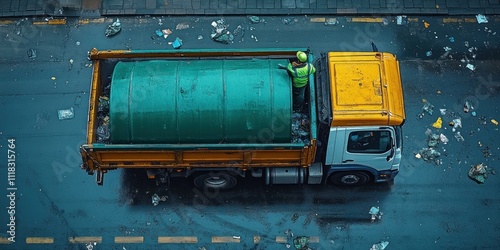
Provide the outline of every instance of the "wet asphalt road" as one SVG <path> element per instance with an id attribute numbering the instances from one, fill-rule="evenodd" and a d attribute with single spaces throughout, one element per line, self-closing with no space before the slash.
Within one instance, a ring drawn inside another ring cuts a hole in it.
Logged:
<path id="1" fill-rule="evenodd" d="M 356 22 L 339 16 L 339 25 L 330 26 L 310 21 L 309 17 L 298 16 L 294 25 L 284 25 L 280 18 L 264 17 L 267 23 L 249 24 L 245 17 L 231 17 L 226 20 L 234 29 L 240 23 L 245 30 L 244 36 L 237 36 L 234 43 L 229 45 L 215 43 L 209 39 L 213 18 L 163 18 L 161 27 L 157 18 L 122 18 L 123 31 L 113 38 L 104 38 L 104 29 L 110 22 L 78 24 L 78 20 L 69 20 L 67 25 L 33 25 L 30 19 L 0 27 L 1 48 L 0 87 L 0 182 L 5 189 L 0 202 L 1 207 L 9 206 L 7 171 L 9 139 L 15 138 L 16 170 L 15 182 L 16 242 L 9 245 L 1 245 L 0 249 L 86 249 L 85 243 L 71 243 L 69 238 L 90 236 L 103 238 L 76 238 L 85 242 L 101 240 L 93 249 L 256 249 L 286 249 L 287 236 L 284 232 L 288 229 L 295 235 L 313 236 L 310 246 L 314 249 L 369 249 L 374 242 L 389 241 L 388 249 L 495 249 L 500 241 L 500 183 L 498 175 L 490 174 L 484 185 L 479 185 L 466 176 L 472 164 L 485 163 L 491 169 L 498 169 L 498 126 L 491 123 L 491 118 L 500 121 L 499 107 L 500 75 L 498 25 L 494 18 L 487 24 L 468 23 L 464 18 L 446 22 L 441 18 L 412 17 L 408 25 L 396 25 L 389 16 L 389 24 Z M 234 190 L 222 193 L 209 193 L 196 189 L 187 181 L 174 181 L 169 190 L 158 189 L 146 179 L 142 170 L 112 171 L 105 176 L 104 186 L 98 187 L 91 176 L 79 169 L 80 159 L 77 148 L 85 139 L 91 69 L 86 58 L 88 49 L 172 49 L 168 44 L 177 36 L 184 40 L 183 49 L 203 48 L 310 47 L 314 53 L 332 50 L 371 50 L 370 39 L 374 40 L 379 50 L 395 53 L 400 60 L 408 120 L 405 127 L 404 157 L 400 174 L 392 185 L 384 184 L 348 189 L 329 186 L 265 186 L 257 180 L 244 180 Z M 437 147 L 441 154 L 437 163 L 428 163 L 413 156 L 427 144 L 426 128 L 437 134 L 443 133 L 450 141 Z M 183 236 L 196 237 L 196 243 L 172 244 L 158 244 L 159 236 Z M 9 214 L 6 208 L 0 215 L 0 236 L 3 242 L 8 235 Z M 458 141 L 448 122 L 459 116 L 462 120 L 462 128 L 458 128 L 465 141 Z M 57 110 L 74 107 L 75 119 L 58 121 Z M 382 219 L 371 223 L 368 211 L 372 206 L 379 206 L 383 213 Z M 167 39 L 151 37 L 157 28 L 170 28 L 175 32 Z M 423 98 L 435 107 L 433 114 L 422 115 Z M 462 111 L 465 101 L 470 101 L 477 112 L 476 117 Z M 151 194 L 156 193 L 167 198 L 157 206 L 151 205 Z M 187 22 L 193 27 L 185 30 L 174 30 L 178 22 Z M 438 130 L 430 126 L 441 115 L 444 127 Z M 37 49 L 37 58 L 29 59 L 25 51 L 31 48 Z M 223 241 L 236 241 L 240 243 L 213 243 L 224 236 Z M 474 71 L 467 69 L 465 61 L 477 67 Z M 443 57 L 445 45 L 453 50 Z M 124 239 L 142 243 L 117 243 Z M 440 115 L 440 109 L 446 109 L 446 114 Z M 431 25 L 425 29 L 423 21 Z"/>

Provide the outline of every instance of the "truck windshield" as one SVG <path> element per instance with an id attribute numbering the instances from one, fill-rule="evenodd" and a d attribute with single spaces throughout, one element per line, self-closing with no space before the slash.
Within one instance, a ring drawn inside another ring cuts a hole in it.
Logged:
<path id="1" fill-rule="evenodd" d="M 391 140 L 392 142 L 391 132 L 387 130 L 375 130 L 373 131 L 358 131 L 350 132 L 348 139 L 347 151 L 351 153 L 383 153 L 388 151 L 391 147 Z"/>

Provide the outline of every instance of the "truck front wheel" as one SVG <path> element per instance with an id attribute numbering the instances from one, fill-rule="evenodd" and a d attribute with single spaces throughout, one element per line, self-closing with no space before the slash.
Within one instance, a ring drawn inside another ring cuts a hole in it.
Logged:
<path id="1" fill-rule="evenodd" d="M 333 184 L 340 186 L 359 186 L 365 184 L 370 180 L 370 176 L 367 174 L 363 172 L 340 172 L 342 173 L 338 173 L 331 175 L 330 180 Z"/>
<path id="2" fill-rule="evenodd" d="M 194 182 L 195 186 L 201 189 L 209 188 L 221 190 L 227 190 L 231 189 L 235 187 L 237 183 L 237 181 L 235 177 L 225 172 L 219 172 L 217 173 L 213 173 L 203 174 L 198 176 L 194 178 Z"/>

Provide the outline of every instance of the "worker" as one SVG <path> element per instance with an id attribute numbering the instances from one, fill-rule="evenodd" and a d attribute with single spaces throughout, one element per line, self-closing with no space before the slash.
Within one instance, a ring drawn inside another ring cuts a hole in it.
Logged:
<path id="1" fill-rule="evenodd" d="M 281 64 L 278 65 L 280 69 L 286 69 L 288 73 L 292 78 L 293 94 L 293 109 L 296 111 L 301 111 L 305 98 L 305 90 L 308 83 L 309 76 L 315 73 L 316 69 L 312 64 L 308 62 L 308 57 L 306 53 L 302 51 L 298 51 L 296 54 L 297 60 L 293 61 L 286 66 Z"/>

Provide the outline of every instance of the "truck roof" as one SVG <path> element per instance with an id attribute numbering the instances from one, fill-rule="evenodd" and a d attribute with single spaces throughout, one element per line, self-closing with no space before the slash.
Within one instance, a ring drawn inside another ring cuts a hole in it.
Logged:
<path id="1" fill-rule="evenodd" d="M 332 119 L 332 126 L 388 125 L 401 125 L 404 121 L 405 117 L 404 104 L 401 80 L 399 68 L 399 64 L 395 56 L 389 53 L 373 52 L 328 52 L 328 67 L 330 79 Z"/>

